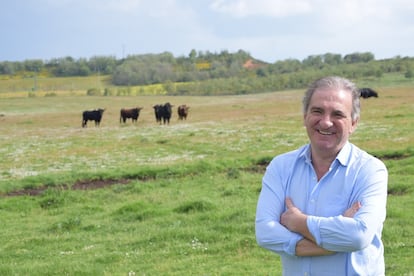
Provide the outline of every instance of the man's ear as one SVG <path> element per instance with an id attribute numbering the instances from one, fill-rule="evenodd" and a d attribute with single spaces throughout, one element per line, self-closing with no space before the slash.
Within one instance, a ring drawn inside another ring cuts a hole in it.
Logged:
<path id="1" fill-rule="evenodd" d="M 356 129 L 359 122 L 359 118 L 355 119 L 357 120 L 352 121 L 351 129 L 350 130 L 350 134 L 352 134 Z"/>

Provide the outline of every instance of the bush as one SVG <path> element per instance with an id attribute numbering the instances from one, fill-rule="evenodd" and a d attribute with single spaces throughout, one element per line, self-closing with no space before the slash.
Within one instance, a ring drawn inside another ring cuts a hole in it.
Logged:
<path id="1" fill-rule="evenodd" d="M 91 88 L 87 90 L 87 96 L 101 96 L 101 93 L 100 89 L 96 88 Z"/>
<path id="2" fill-rule="evenodd" d="M 54 97 L 58 95 L 54 92 L 49 92 L 44 95 L 46 97 Z"/>
<path id="3" fill-rule="evenodd" d="M 114 93 L 112 89 L 106 88 L 104 90 L 104 96 L 110 96 L 114 95 Z"/>

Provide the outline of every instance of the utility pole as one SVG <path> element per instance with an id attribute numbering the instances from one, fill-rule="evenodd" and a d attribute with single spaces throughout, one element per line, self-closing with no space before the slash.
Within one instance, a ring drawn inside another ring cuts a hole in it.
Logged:
<path id="1" fill-rule="evenodd" d="M 35 70 L 33 78 L 34 80 L 34 85 L 32 89 L 35 93 L 37 90 L 37 71 Z"/>

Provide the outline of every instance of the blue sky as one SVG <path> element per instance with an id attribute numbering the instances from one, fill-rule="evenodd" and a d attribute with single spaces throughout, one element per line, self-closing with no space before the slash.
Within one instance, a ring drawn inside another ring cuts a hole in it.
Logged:
<path id="1" fill-rule="evenodd" d="M 69 56 L 76 59 L 97 56 L 114 56 L 120 58 L 136 54 L 159 53 L 167 51 L 177 56 L 187 56 L 191 50 L 217 52 L 224 50 L 234 52 L 240 49 L 247 51 L 255 58 L 268 62 L 272 62 L 293 58 L 301 60 L 311 55 L 333 53 L 343 55 L 356 52 L 372 52 L 376 59 L 389 58 L 397 56 L 414 56 L 414 1 L 409 0 L 209 0 L 14 0 L 2 2 L 0 13 L 0 32 L 1 38 L 0 61 L 21 61 L 29 59 L 38 59 L 47 60 Z"/>

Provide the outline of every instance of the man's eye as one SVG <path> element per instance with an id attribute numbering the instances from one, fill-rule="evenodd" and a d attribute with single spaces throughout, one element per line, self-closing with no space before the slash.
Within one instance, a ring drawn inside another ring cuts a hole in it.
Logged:
<path id="1" fill-rule="evenodd" d="M 336 116 L 334 117 L 341 118 L 347 117 L 342 113 L 335 113 L 334 115 Z"/>

